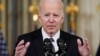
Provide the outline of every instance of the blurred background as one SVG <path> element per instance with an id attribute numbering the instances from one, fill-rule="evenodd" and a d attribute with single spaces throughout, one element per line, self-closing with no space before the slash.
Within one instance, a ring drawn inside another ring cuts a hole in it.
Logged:
<path id="1" fill-rule="evenodd" d="M 4 40 L 6 41 L 8 50 L 9 56 L 11 56 L 13 52 L 13 48 L 14 49 L 17 38 L 19 35 L 27 33 L 33 31 L 37 29 L 41 26 L 38 21 L 38 6 L 39 0 L 0 0 L 0 29 L 2 32 Z M 91 54 L 94 56 L 96 55 L 98 48 L 98 47 L 100 43 L 100 0 L 63 0 L 64 4 L 65 18 L 64 22 L 61 28 L 62 29 L 65 31 L 75 35 L 77 35 L 83 38 L 83 40 L 86 36 L 89 40 L 89 41 L 91 49 Z"/>

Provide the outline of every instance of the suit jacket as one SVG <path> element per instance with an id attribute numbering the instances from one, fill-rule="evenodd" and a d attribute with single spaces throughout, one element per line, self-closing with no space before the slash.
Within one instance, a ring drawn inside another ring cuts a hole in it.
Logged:
<path id="1" fill-rule="evenodd" d="M 100 44 L 96 55 L 96 56 L 100 56 Z"/>
<path id="2" fill-rule="evenodd" d="M 16 46 L 19 42 L 20 41 L 23 39 L 25 42 L 26 43 L 28 41 L 31 43 L 29 47 L 25 56 L 45 56 L 45 53 L 43 47 L 44 43 L 43 42 L 43 38 L 41 30 L 42 29 L 38 29 L 38 30 L 25 34 L 18 37 L 18 38 Z M 62 38 L 67 44 L 66 55 L 64 56 L 80 56 L 78 50 L 77 39 L 79 39 L 77 38 L 82 39 L 78 37 L 74 35 L 72 35 L 61 30 L 60 31 L 60 38 Z M 15 52 L 15 51 L 14 50 L 14 52 Z M 13 55 L 14 55 L 14 54 L 13 53 Z"/>

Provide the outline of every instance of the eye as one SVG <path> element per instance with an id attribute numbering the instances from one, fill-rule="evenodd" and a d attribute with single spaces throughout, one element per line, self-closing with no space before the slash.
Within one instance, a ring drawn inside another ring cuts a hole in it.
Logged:
<path id="1" fill-rule="evenodd" d="M 54 14 L 55 18 L 56 17 L 60 16 L 58 14 Z"/>
<path id="2" fill-rule="evenodd" d="M 50 15 L 48 14 L 43 15 L 46 16 L 46 17 Z"/>

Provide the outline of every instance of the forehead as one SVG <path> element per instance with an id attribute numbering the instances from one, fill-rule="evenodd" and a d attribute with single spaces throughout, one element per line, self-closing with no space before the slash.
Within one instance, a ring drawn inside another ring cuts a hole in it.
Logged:
<path id="1" fill-rule="evenodd" d="M 51 11 L 56 11 L 54 12 L 58 11 L 61 12 L 59 11 L 63 9 L 62 8 L 60 4 L 61 3 L 55 2 L 44 2 L 41 7 L 42 12 L 43 11 L 48 11 L 46 10 Z"/>
<path id="2" fill-rule="evenodd" d="M 49 3 L 57 3 L 61 4 L 63 2 L 60 0 L 40 0 L 40 4 Z"/>

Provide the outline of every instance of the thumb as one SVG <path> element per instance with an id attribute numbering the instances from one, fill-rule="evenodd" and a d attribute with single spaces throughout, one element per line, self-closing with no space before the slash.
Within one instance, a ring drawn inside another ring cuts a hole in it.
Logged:
<path id="1" fill-rule="evenodd" d="M 79 47 L 82 45 L 82 44 L 80 40 L 81 39 L 77 39 L 78 48 Z"/>

